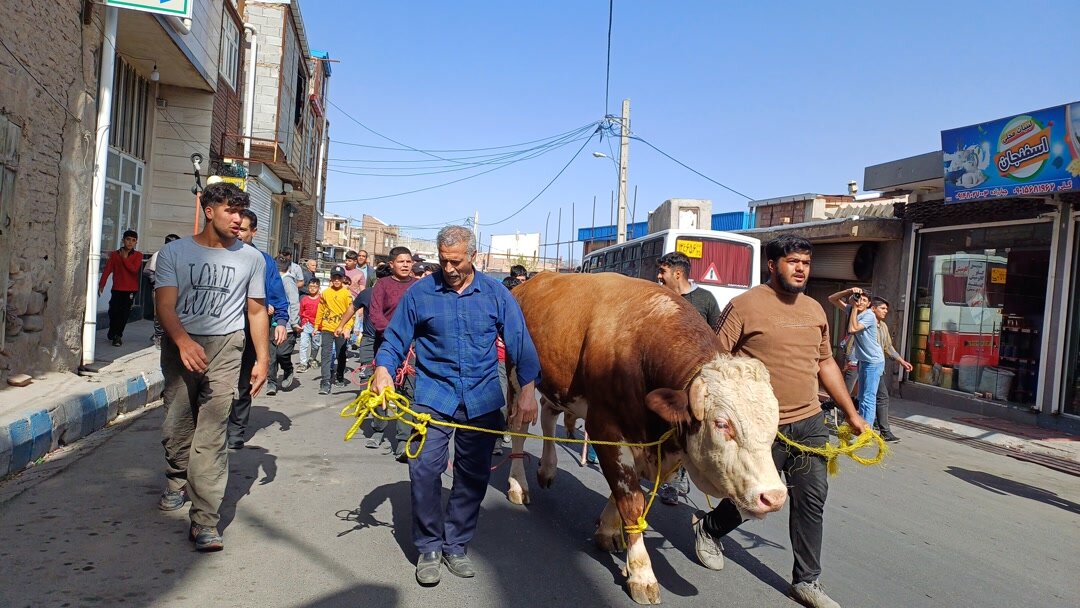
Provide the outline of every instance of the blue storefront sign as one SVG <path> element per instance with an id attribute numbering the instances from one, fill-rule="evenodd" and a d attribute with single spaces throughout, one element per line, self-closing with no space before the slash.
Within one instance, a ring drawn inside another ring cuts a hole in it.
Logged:
<path id="1" fill-rule="evenodd" d="M 944 161 L 945 203 L 952 203 L 1012 197 L 1047 196 L 1080 188 L 1080 102 L 941 132 Z"/>

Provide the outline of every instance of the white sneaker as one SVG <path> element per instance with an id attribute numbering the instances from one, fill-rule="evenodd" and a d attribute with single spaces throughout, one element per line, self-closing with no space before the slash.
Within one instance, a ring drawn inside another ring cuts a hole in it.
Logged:
<path id="1" fill-rule="evenodd" d="M 790 592 L 791 597 L 798 602 L 810 608 L 841 608 L 839 604 L 828 596 L 825 592 L 819 580 L 799 583 L 792 585 Z"/>
<path id="2" fill-rule="evenodd" d="M 707 514 L 703 511 L 698 511 L 692 518 L 692 526 L 695 533 L 695 554 L 702 565 L 712 570 L 722 570 L 724 566 L 723 548 L 720 539 L 715 538 L 704 529 L 704 519 Z"/>

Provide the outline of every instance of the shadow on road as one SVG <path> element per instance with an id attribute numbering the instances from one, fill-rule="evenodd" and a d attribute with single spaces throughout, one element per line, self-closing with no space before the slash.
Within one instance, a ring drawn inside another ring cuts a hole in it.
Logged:
<path id="1" fill-rule="evenodd" d="M 1055 493 L 1027 484 L 1004 478 L 993 474 L 950 466 L 946 470 L 946 472 L 962 480 L 999 495 L 1012 495 L 1032 500 L 1065 510 L 1074 514 L 1080 514 L 1080 504 L 1062 498 Z"/>
<path id="2" fill-rule="evenodd" d="M 391 532 L 401 551 L 404 559 L 410 563 L 415 563 L 417 555 L 411 539 L 411 505 L 410 484 L 407 480 L 375 487 L 363 497 L 359 506 L 354 509 L 339 511 L 334 515 L 343 521 L 353 523 L 353 527 L 342 531 L 336 536 L 341 537 L 352 532 L 381 527 L 391 528 Z M 385 522 L 376 518 L 375 512 L 384 502 L 389 502 L 392 510 L 391 521 Z M 444 489 L 444 498 L 448 495 L 449 491 Z"/>
<path id="3" fill-rule="evenodd" d="M 292 419 L 284 413 L 265 406 L 253 406 L 251 408 L 251 413 L 248 428 L 248 436 L 252 437 L 260 430 L 267 429 L 276 423 L 279 427 L 279 431 L 286 432 L 290 430 L 292 426 Z"/>
<path id="4" fill-rule="evenodd" d="M 297 608 L 339 608 L 343 606 L 370 606 L 387 607 L 400 605 L 400 598 L 397 590 L 388 586 L 371 584 L 359 584 L 347 589 L 308 603 L 299 604 Z"/>
<path id="5" fill-rule="evenodd" d="M 229 456 L 229 473 L 228 482 L 220 511 L 219 531 L 223 533 L 235 517 L 237 506 L 240 500 L 251 493 L 251 489 L 259 475 L 260 468 L 263 472 L 263 477 L 257 481 L 259 485 L 267 485 L 273 482 L 277 475 L 277 457 L 264 448 L 249 444 L 242 449 L 231 452 Z"/>

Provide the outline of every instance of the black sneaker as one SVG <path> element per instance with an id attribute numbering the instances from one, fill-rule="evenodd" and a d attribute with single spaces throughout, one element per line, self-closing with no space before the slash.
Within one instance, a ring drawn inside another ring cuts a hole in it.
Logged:
<path id="1" fill-rule="evenodd" d="M 275 383 L 268 383 L 266 393 L 269 396 L 276 395 L 278 388 Z"/>
<path id="2" fill-rule="evenodd" d="M 674 486 L 665 483 L 661 485 L 659 490 L 657 493 L 662 503 L 668 505 L 677 505 L 679 502 L 679 494 L 677 490 Z"/>
<path id="3" fill-rule="evenodd" d="M 349 385 L 350 383 L 344 378 L 338 378 L 334 381 L 334 385 L 344 387 Z"/>
<path id="4" fill-rule="evenodd" d="M 183 488 L 177 491 L 165 490 L 162 494 L 159 500 L 159 509 L 163 511 L 172 511 L 180 509 L 184 505 L 187 500 L 186 490 Z"/>
<path id="5" fill-rule="evenodd" d="M 223 550 L 223 539 L 215 527 L 209 526 L 204 526 L 192 523 L 189 530 L 189 539 L 195 543 L 196 550 L 202 552 L 214 552 Z"/>
<path id="6" fill-rule="evenodd" d="M 112 341 L 112 345 L 115 347 L 119 347 L 122 346 L 122 340 L 119 338 L 114 338 Z"/>
<path id="7" fill-rule="evenodd" d="M 320 387 L 320 389 L 318 393 L 320 395 L 329 395 L 330 393 L 330 386 L 326 385 Z"/>
<path id="8" fill-rule="evenodd" d="M 897 443 L 901 441 L 899 437 L 890 432 L 883 434 L 883 437 L 886 442 L 893 443 Z"/>

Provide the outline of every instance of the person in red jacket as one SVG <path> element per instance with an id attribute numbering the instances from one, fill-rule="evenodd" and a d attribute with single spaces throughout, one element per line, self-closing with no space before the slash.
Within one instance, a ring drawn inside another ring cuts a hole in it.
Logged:
<path id="1" fill-rule="evenodd" d="M 142 262 L 142 254 L 135 249 L 138 238 L 136 231 L 128 230 L 123 233 L 122 247 L 110 254 L 100 280 L 98 293 L 99 297 L 103 292 L 109 276 L 114 277 L 109 308 L 109 324 L 107 336 L 114 346 L 121 346 L 123 335 L 139 285 L 139 273 Z"/>

